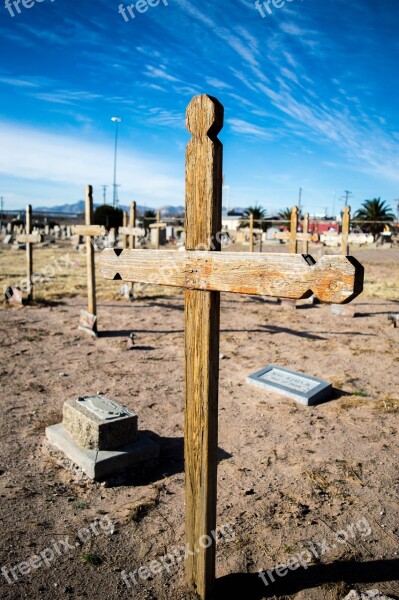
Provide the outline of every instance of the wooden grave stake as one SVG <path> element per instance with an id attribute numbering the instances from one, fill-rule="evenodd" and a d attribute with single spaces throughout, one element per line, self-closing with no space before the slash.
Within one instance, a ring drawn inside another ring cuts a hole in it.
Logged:
<path id="1" fill-rule="evenodd" d="M 97 320 L 96 301 L 95 278 L 95 252 L 92 238 L 101 235 L 105 235 L 105 227 L 92 224 L 93 220 L 93 189 L 91 185 L 86 186 L 85 215 L 85 225 L 78 225 L 73 228 L 74 233 L 86 237 L 87 278 L 88 310 L 81 310 L 79 329 L 94 336 L 97 336 Z"/>
<path id="2" fill-rule="evenodd" d="M 120 228 L 119 233 L 121 233 L 121 229 L 126 229 L 127 225 L 127 212 L 125 211 L 123 211 L 123 215 L 122 228 Z M 122 237 L 122 245 L 123 249 L 126 249 L 127 247 L 127 239 L 128 239 L 126 234 L 123 234 Z"/>
<path id="3" fill-rule="evenodd" d="M 289 242 L 289 252 L 295 255 L 298 251 L 298 242 L 303 242 L 303 250 L 307 255 L 308 249 L 308 243 L 311 241 L 318 242 L 320 238 L 318 233 L 309 234 L 309 215 L 305 214 L 302 234 L 297 231 L 298 227 L 299 211 L 298 207 L 294 206 L 291 211 L 290 228 L 290 232 L 281 232 L 273 234 L 273 239 L 284 240 Z"/>
<path id="4" fill-rule="evenodd" d="M 27 303 L 33 302 L 33 286 L 32 282 L 33 268 L 33 244 L 41 242 L 41 235 L 37 233 L 32 233 L 32 205 L 26 205 L 26 225 L 25 234 L 19 234 L 17 237 L 17 242 L 26 244 L 26 269 L 28 285 L 27 288 Z"/>
<path id="5" fill-rule="evenodd" d="M 342 222 L 342 229 L 341 250 L 341 254 L 345 255 L 349 255 L 349 244 L 348 237 L 349 239 L 350 222 L 350 210 L 351 212 L 350 206 L 346 205 L 344 208 Z"/>
<path id="6" fill-rule="evenodd" d="M 185 443 L 186 531 L 186 540 L 194 554 L 186 559 L 186 575 L 189 586 L 204 600 L 211 597 L 215 578 L 215 544 L 205 548 L 200 536 L 210 536 L 216 524 L 219 340 L 220 291 L 278 297 L 301 298 L 308 297 L 314 292 L 320 300 L 327 302 L 348 302 L 362 292 L 363 268 L 353 257 L 325 256 L 317 263 L 310 255 L 261 253 L 221 253 L 216 234 L 221 231 L 222 185 L 222 145 L 217 136 L 223 125 L 223 106 L 215 99 L 205 94 L 193 98 L 187 109 L 187 127 L 192 136 L 186 150 L 186 250 L 182 252 L 170 251 L 105 249 L 100 256 L 100 270 L 104 278 L 181 287 L 185 289 Z"/>
<path id="7" fill-rule="evenodd" d="M 135 248 L 135 237 L 145 236 L 145 229 L 136 227 L 136 203 L 134 200 L 130 205 L 129 226 L 126 226 L 126 223 L 124 222 L 122 227 L 119 228 L 119 233 L 125 236 L 129 236 L 129 245 L 130 249 Z"/>
<path id="8" fill-rule="evenodd" d="M 130 205 L 130 214 L 129 227 L 133 230 L 136 226 L 136 203 L 134 200 Z M 132 231 L 131 232 L 129 236 L 129 247 L 131 248 L 135 248 L 135 236 L 133 231 Z"/>
<path id="9" fill-rule="evenodd" d="M 156 214 L 156 222 L 152 224 L 149 225 L 150 229 L 156 229 L 156 241 L 155 245 L 157 250 L 159 250 L 160 246 L 160 229 L 166 228 L 167 227 L 167 223 L 161 222 L 160 219 L 160 211 L 158 210 Z"/>
<path id="10" fill-rule="evenodd" d="M 254 252 L 254 217 L 253 213 L 250 213 L 249 220 L 249 227 L 250 231 L 249 236 L 249 250 L 250 252 Z"/>

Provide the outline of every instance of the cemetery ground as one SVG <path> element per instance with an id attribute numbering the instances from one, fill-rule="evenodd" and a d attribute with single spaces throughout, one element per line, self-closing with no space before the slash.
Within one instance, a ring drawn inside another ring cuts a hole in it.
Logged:
<path id="1" fill-rule="evenodd" d="M 34 248 L 34 273 L 39 273 L 69 252 L 69 264 L 35 288 L 33 306 L 1 306 L 1 446 L 0 451 L 1 547 L 0 561 L 12 583 L 0 574 L 0 598 L 7 600 L 23 598 L 130 599 L 189 599 L 185 589 L 183 561 L 171 567 L 163 556 L 184 547 L 183 368 L 183 294 L 170 288 L 146 288 L 132 304 L 118 296 L 121 282 L 108 282 L 97 276 L 99 339 L 94 339 L 77 330 L 80 309 L 86 307 L 86 256 L 60 243 L 57 248 Z M 350 589 L 378 589 L 393 597 L 399 597 L 398 456 L 399 374 L 398 329 L 391 328 L 386 314 L 399 311 L 399 250 L 355 249 L 350 252 L 365 266 L 365 291 L 353 303 L 358 315 L 354 318 L 331 314 L 329 306 L 317 305 L 288 310 L 272 300 L 222 294 L 219 410 L 218 527 L 232 525 L 234 539 L 217 537 L 217 598 L 294 598 L 298 600 L 341 600 Z M 139 427 L 160 444 L 161 454 L 158 466 L 104 484 L 92 482 L 44 443 L 44 427 L 61 421 L 63 401 L 98 391 L 138 413 Z M 304 407 L 291 400 L 247 385 L 245 377 L 271 363 L 333 382 L 334 399 L 315 407 Z M 0 250 L 0 286 L 15 284 L 25 276 L 24 252 L 4 248 Z M 39 563 L 27 573 L 25 563 L 46 550 L 54 550 L 49 566 Z M 287 572 L 272 570 L 298 555 L 306 556 L 305 565 Z M 139 567 L 148 567 L 157 559 L 160 572 L 145 579 L 136 574 Z M 130 331 L 136 333 L 136 346 L 129 349 L 127 342 Z M 257 572 L 271 570 L 264 584 Z M 101 518 L 113 524 L 107 529 L 98 526 Z M 274 246 L 266 251 L 284 251 L 284 247 Z M 317 260 L 318 246 L 309 250 Z"/>

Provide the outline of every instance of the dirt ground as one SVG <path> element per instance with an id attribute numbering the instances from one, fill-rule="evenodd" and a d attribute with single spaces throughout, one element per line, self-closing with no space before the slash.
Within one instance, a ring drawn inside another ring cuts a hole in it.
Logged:
<path id="1" fill-rule="evenodd" d="M 133 302 L 117 299 L 119 282 L 102 282 L 98 312 L 100 338 L 94 339 L 77 330 L 80 309 L 86 307 L 84 289 L 61 291 L 73 267 L 48 282 L 48 295 L 32 306 L 0 309 L 0 372 L 1 414 L 0 484 L 1 514 L 0 598 L 5 600 L 50 598 L 164 600 L 190 598 L 185 587 L 183 561 L 170 567 L 165 559 L 162 570 L 148 579 L 138 577 L 137 570 L 184 546 L 183 367 L 183 294 L 142 296 Z M 399 599 L 398 450 L 399 378 L 399 330 L 388 325 L 387 312 L 399 312 L 399 250 L 372 250 L 353 252 L 366 268 L 365 293 L 355 300 L 357 318 L 336 316 L 324 305 L 303 307 L 294 311 L 251 297 L 222 294 L 220 364 L 218 503 L 218 527 L 230 527 L 231 536 L 217 536 L 217 585 L 215 598 L 341 600 L 350 589 L 377 589 Z M 140 427 L 161 445 L 159 465 L 145 472 L 118 478 L 106 484 L 93 483 L 47 447 L 44 441 L 44 427 L 60 421 L 63 401 L 98 391 L 138 413 Z M 315 407 L 304 407 L 291 400 L 247 385 L 245 377 L 271 362 L 333 382 L 334 399 Z M 23 273 L 23 254 L 5 249 L 0 250 L 1 285 Z M 28 574 L 12 568 L 44 552 L 50 566 L 39 563 Z M 297 558 L 303 564 L 287 573 L 277 567 Z M 128 333 L 136 333 L 136 348 L 127 348 Z M 84 261 L 75 267 L 84 278 Z M 125 584 L 122 574 L 137 573 Z M 106 286 L 113 290 L 106 300 Z M 259 570 L 271 572 L 259 578 Z M 61 545 L 68 535 L 69 546 Z"/>

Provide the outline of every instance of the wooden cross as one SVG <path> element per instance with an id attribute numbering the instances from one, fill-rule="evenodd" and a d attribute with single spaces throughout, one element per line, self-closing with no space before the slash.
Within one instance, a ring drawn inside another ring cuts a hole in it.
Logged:
<path id="1" fill-rule="evenodd" d="M 348 237 L 349 239 L 350 221 L 350 211 L 351 211 L 350 207 L 346 205 L 344 208 L 342 220 L 342 229 L 341 250 L 341 254 L 345 255 L 345 256 L 349 254 L 349 244 Z"/>
<path id="2" fill-rule="evenodd" d="M 289 241 L 289 252 L 295 254 L 298 252 L 298 242 L 303 242 L 303 252 L 307 254 L 308 252 L 308 246 L 310 241 L 316 242 L 319 241 L 319 235 L 316 233 L 313 234 L 309 233 L 309 217 L 308 213 L 304 215 L 303 230 L 302 234 L 297 231 L 298 227 L 298 218 L 299 210 L 297 206 L 294 206 L 291 211 L 290 230 L 289 232 L 281 232 L 273 235 L 273 239 L 284 240 Z"/>
<path id="3" fill-rule="evenodd" d="M 19 234 L 17 237 L 17 242 L 26 244 L 26 264 L 28 285 L 27 290 L 28 294 L 27 299 L 27 303 L 33 302 L 33 286 L 32 282 L 33 268 L 33 244 L 41 242 L 41 235 L 37 233 L 32 233 L 32 205 L 26 205 L 26 225 L 25 234 Z"/>
<path id="4" fill-rule="evenodd" d="M 164 223 L 160 221 L 160 211 L 157 211 L 156 222 L 152 224 L 149 225 L 150 229 L 155 229 L 156 231 L 156 244 L 155 242 L 156 249 L 160 249 L 160 231 L 161 227 L 162 229 L 167 227 L 167 223 Z"/>
<path id="5" fill-rule="evenodd" d="M 328 302 L 348 302 L 362 291 L 363 269 L 354 258 L 339 256 L 325 256 L 317 263 L 310 255 L 251 253 L 220 253 L 222 193 L 222 145 L 217 136 L 223 125 L 223 106 L 214 98 L 204 95 L 193 97 L 187 109 L 187 127 L 192 136 L 186 150 L 186 199 L 185 216 L 186 248 L 184 252 L 169 251 L 105 249 L 100 256 L 100 270 L 104 278 L 181 287 L 185 289 L 185 434 L 186 540 L 191 550 L 196 550 L 186 561 L 186 575 L 189 586 L 204 600 L 211 596 L 215 575 L 215 548 L 213 543 L 206 548 L 198 542 L 216 528 L 219 343 L 220 291 L 294 298 L 309 297 L 313 291 L 322 300 Z"/>
<path id="6" fill-rule="evenodd" d="M 119 233 L 124 236 L 129 236 L 129 246 L 131 249 L 135 248 L 135 237 L 145 236 L 145 229 L 140 228 L 136 227 L 136 202 L 132 202 L 130 206 L 130 211 L 129 226 L 127 227 L 125 222 L 123 226 L 119 228 Z M 126 247 L 124 241 L 124 248 Z"/>
<path id="7" fill-rule="evenodd" d="M 125 211 L 123 211 L 123 217 L 122 226 L 119 230 L 119 233 L 122 233 L 122 230 L 126 229 L 127 225 L 127 212 Z M 126 249 L 127 247 L 127 234 L 123 234 L 122 239 L 122 245 L 123 249 Z"/>
<path id="8" fill-rule="evenodd" d="M 79 329 L 95 336 L 97 335 L 97 320 L 96 301 L 95 278 L 95 252 L 92 238 L 101 235 L 105 235 L 105 227 L 92 224 L 93 220 L 93 189 L 91 185 L 86 186 L 85 215 L 85 225 L 78 225 L 73 228 L 73 233 L 86 237 L 87 276 L 88 310 L 81 310 Z"/>

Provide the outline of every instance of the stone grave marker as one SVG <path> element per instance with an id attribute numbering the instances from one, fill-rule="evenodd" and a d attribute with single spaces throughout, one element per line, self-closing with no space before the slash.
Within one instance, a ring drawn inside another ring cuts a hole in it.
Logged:
<path id="1" fill-rule="evenodd" d="M 285 368 L 274 365 L 269 365 L 247 377 L 246 381 L 250 384 L 267 391 L 272 391 L 288 397 L 308 406 L 311 406 L 330 399 L 332 392 L 332 384 L 326 381 Z"/>
<path id="2" fill-rule="evenodd" d="M 79 397 L 74 400 L 65 401 L 63 409 L 63 422 L 46 428 L 46 435 L 47 439 L 85 472 L 90 477 L 97 480 L 104 479 L 122 471 L 139 466 L 157 459 L 159 455 L 159 445 L 138 430 L 138 417 L 126 408 L 101 395 Z"/>

